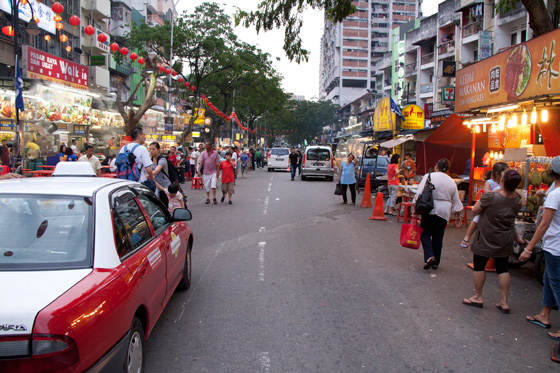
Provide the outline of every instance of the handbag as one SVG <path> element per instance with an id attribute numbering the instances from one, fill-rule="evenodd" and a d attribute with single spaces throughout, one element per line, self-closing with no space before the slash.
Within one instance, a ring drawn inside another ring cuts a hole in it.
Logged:
<path id="1" fill-rule="evenodd" d="M 400 242 L 401 246 L 412 249 L 419 249 L 421 241 L 420 239 L 422 231 L 423 231 L 421 227 L 417 225 L 417 219 L 413 219 L 410 224 L 401 224 Z"/>
<path id="2" fill-rule="evenodd" d="M 336 185 L 334 194 L 336 195 L 340 195 L 344 194 L 342 192 L 342 185 L 339 183 L 336 184 Z"/>
<path id="3" fill-rule="evenodd" d="M 431 182 L 431 174 L 429 174 L 428 179 L 423 189 L 416 202 L 414 211 L 415 215 L 420 215 L 427 214 L 433 210 L 434 206 L 433 191 L 435 187 Z"/>

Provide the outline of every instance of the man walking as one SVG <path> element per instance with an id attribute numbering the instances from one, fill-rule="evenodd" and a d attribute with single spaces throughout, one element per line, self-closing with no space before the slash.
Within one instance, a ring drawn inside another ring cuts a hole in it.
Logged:
<path id="1" fill-rule="evenodd" d="M 155 188 L 154 177 L 152 167 L 153 163 L 148 150 L 145 146 L 141 146 L 145 143 L 146 137 L 141 127 L 136 127 L 132 129 L 131 134 L 132 142 L 122 147 L 119 153 L 125 153 L 127 150 L 133 153 L 136 158 L 135 161 L 141 172 L 138 182 L 142 183 L 155 192 Z"/>
<path id="2" fill-rule="evenodd" d="M 86 154 L 80 157 L 78 161 L 81 162 L 89 162 L 91 165 L 96 176 L 100 177 L 101 175 L 101 169 L 102 167 L 100 162 L 98 158 L 94 155 L 93 156 L 93 151 L 94 149 L 92 145 L 88 144 L 85 145 Z"/>
<path id="3" fill-rule="evenodd" d="M 216 193 L 217 179 L 219 176 L 219 171 L 220 159 L 217 152 L 213 150 L 211 142 L 207 142 L 205 148 L 206 146 L 206 150 L 201 154 L 199 162 L 200 166 L 203 168 L 202 177 L 203 184 L 205 188 L 207 196 L 206 204 L 210 204 L 210 190 L 212 190 L 213 198 L 213 203 L 217 205 Z M 198 175 L 201 175 L 199 167 Z"/>
<path id="4" fill-rule="evenodd" d="M 299 158 L 297 153 L 295 153 L 295 150 L 292 146 L 290 149 L 291 154 L 290 152 L 289 158 L 291 171 L 291 181 L 294 181 L 295 174 L 298 167 L 299 162 Z"/>
<path id="5" fill-rule="evenodd" d="M 263 156 L 261 148 L 258 148 L 256 154 L 256 164 L 257 168 L 263 168 Z"/>

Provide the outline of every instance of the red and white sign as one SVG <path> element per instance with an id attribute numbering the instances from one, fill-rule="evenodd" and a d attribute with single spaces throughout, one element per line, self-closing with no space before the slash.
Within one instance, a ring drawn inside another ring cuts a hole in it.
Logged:
<path id="1" fill-rule="evenodd" d="M 75 88 L 86 90 L 88 89 L 88 78 L 89 72 L 88 67 L 72 62 L 25 45 L 23 46 L 22 71 L 24 77 L 32 79 L 40 79 L 58 83 Z"/>

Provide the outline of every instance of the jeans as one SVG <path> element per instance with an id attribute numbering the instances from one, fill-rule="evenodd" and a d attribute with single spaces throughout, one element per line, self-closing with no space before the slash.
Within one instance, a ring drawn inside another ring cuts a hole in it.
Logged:
<path id="1" fill-rule="evenodd" d="M 178 168 L 179 178 L 179 183 L 184 183 L 185 181 L 185 169 L 184 167 L 180 167 Z"/>
<path id="2" fill-rule="evenodd" d="M 424 214 L 421 219 L 421 226 L 423 230 L 421 236 L 421 240 L 424 253 L 424 261 L 427 262 L 429 258 L 435 258 L 436 264 L 439 266 L 440 262 L 443 244 L 443 238 L 447 224 L 446 220 L 436 215 Z"/>
<path id="3" fill-rule="evenodd" d="M 388 185 L 389 193 L 389 197 L 387 201 L 387 208 L 393 207 L 393 209 L 396 205 L 397 198 L 398 196 L 398 192 L 399 186 L 397 185 Z"/>
<path id="4" fill-rule="evenodd" d="M 297 168 L 297 166 L 292 165 L 290 166 L 291 172 L 291 179 L 293 180 L 295 176 Z"/>
<path id="5" fill-rule="evenodd" d="M 298 166 L 298 175 L 301 175 L 302 170 L 302 166 L 301 162 Z"/>
<path id="6" fill-rule="evenodd" d="M 560 300 L 560 256 L 555 256 L 548 252 L 549 251 L 544 251 L 545 260 L 546 264 L 544 277 L 543 280 L 544 285 L 543 288 L 543 306 L 553 307 L 558 304 L 559 304 L 558 300 Z"/>
<path id="7" fill-rule="evenodd" d="M 342 190 L 343 203 L 347 203 L 347 191 L 348 187 L 350 188 L 352 203 L 355 203 L 356 199 L 356 186 L 355 182 L 354 184 L 341 184 Z"/>

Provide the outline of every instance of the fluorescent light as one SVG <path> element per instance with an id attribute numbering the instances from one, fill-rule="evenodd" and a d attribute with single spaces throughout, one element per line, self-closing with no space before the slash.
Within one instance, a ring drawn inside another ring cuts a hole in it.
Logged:
<path id="1" fill-rule="evenodd" d="M 488 110 L 487 109 L 487 113 L 491 113 L 500 112 L 504 111 L 517 109 L 517 105 L 507 105 L 509 106 L 504 106 L 500 107 L 492 108 Z"/>
<path id="2" fill-rule="evenodd" d="M 479 118 L 471 119 L 472 122 L 486 122 L 491 121 L 491 118 L 485 117 L 481 118 Z"/>
<path id="3" fill-rule="evenodd" d="M 546 109 L 542 109 L 541 114 L 542 123 L 543 122 L 548 122 L 548 110 Z"/>
<path id="4" fill-rule="evenodd" d="M 98 98 L 100 97 L 100 95 L 95 93 L 91 93 L 87 91 L 83 90 L 79 90 L 71 88 L 61 85 L 53 83 L 52 83 L 48 85 L 54 88 L 67 91 L 78 94 L 85 95 Z"/>

